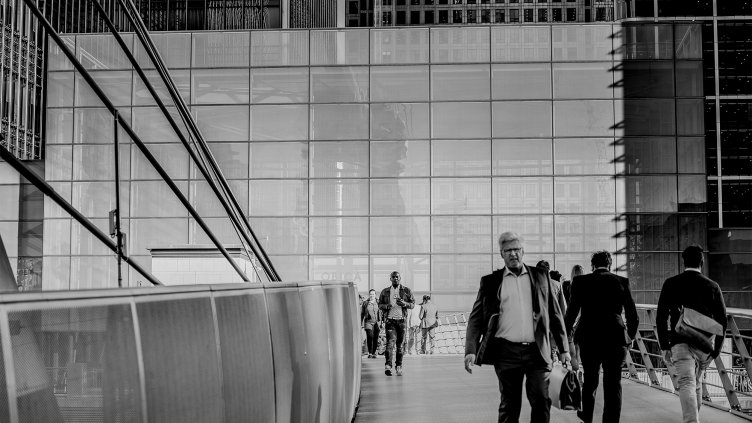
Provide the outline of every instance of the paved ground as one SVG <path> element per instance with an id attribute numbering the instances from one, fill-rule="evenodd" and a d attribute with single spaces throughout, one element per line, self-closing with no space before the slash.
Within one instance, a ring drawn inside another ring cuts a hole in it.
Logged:
<path id="1" fill-rule="evenodd" d="M 383 355 L 376 359 L 363 359 L 360 406 L 355 423 L 397 423 L 420 422 L 445 423 L 495 422 L 497 418 L 498 399 L 498 383 L 492 367 L 475 367 L 472 375 L 465 373 L 461 356 L 438 355 L 422 357 L 406 357 L 404 363 L 405 375 L 388 377 L 384 374 Z M 657 390 L 635 382 L 623 380 L 624 400 L 621 423 L 668 422 L 681 422 L 681 413 L 678 397 L 670 393 Z M 727 412 L 703 406 L 700 417 L 703 423 L 729 423 L 746 421 Z M 579 423 L 574 411 L 563 411 L 552 409 L 551 422 Z M 595 414 L 597 423 L 601 421 L 602 399 L 599 391 Z M 529 422 L 529 405 L 524 399 L 521 422 Z"/>

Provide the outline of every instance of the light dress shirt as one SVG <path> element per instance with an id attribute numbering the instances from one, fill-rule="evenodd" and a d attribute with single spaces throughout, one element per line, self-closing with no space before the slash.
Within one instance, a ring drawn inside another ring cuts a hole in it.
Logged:
<path id="1" fill-rule="evenodd" d="M 524 265 L 519 277 L 505 267 L 503 271 L 503 279 L 498 294 L 500 302 L 500 315 L 498 327 L 495 336 L 513 342 L 535 342 L 532 288 L 532 284 L 528 267 Z"/>

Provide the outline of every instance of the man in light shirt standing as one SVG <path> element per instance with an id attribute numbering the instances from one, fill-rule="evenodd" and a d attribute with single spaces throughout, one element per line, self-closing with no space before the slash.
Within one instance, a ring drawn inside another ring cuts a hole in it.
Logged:
<path id="1" fill-rule="evenodd" d="M 571 360 L 562 312 L 553 292 L 548 274 L 543 270 L 525 265 L 522 261 L 524 250 L 521 237 L 514 232 L 505 232 L 498 239 L 505 267 L 481 278 L 479 291 L 467 324 L 465 352 L 465 369 L 472 374 L 472 365 L 492 364 L 497 374 L 501 396 L 498 419 L 498 423 L 518 423 L 521 409 L 523 379 L 526 379 L 526 391 L 531 407 L 531 423 L 549 423 L 551 401 L 548 394 L 549 378 L 552 364 L 550 338 L 554 340 L 560 352 L 560 360 L 565 363 Z"/>

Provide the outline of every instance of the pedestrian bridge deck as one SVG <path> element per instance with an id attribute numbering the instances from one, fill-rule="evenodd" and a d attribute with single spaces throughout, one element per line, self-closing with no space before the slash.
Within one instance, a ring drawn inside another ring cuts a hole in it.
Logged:
<path id="1" fill-rule="evenodd" d="M 483 422 L 496 422 L 499 397 L 497 379 L 492 367 L 474 367 L 472 375 L 465 373 L 461 355 L 436 355 L 404 358 L 404 377 L 388 377 L 383 373 L 384 362 L 381 356 L 377 359 L 363 359 L 360 404 L 355 423 L 430 422 L 434 423 Z M 622 423 L 667 422 L 681 422 L 681 411 L 678 398 L 673 394 L 652 388 L 631 380 L 623 380 L 623 396 Z M 700 416 L 703 423 L 727 423 L 748 421 L 725 411 L 703 405 Z M 551 422 L 575 423 L 580 421 L 574 411 L 561 411 L 552 408 Z M 599 388 L 594 421 L 600 421 L 602 410 L 602 394 Z M 529 405 L 524 399 L 520 422 L 529 422 Z"/>

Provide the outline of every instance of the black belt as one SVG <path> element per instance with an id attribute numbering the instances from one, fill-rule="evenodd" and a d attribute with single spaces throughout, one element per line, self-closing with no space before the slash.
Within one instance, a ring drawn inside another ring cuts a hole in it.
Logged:
<path id="1" fill-rule="evenodd" d="M 385 319 L 388 320 L 400 322 L 402 322 L 406 319 L 401 319 L 389 318 Z"/>
<path id="2" fill-rule="evenodd" d="M 518 342 L 510 341 L 504 338 L 496 338 L 506 343 L 523 346 L 528 346 L 533 345 L 536 343 L 534 342 Z"/>

